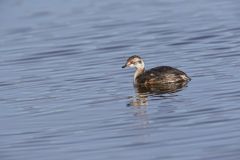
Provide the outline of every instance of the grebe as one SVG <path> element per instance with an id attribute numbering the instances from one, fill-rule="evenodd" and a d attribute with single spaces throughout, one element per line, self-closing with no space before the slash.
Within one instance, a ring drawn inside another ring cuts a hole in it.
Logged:
<path id="1" fill-rule="evenodd" d="M 175 68 L 168 66 L 161 66 L 153 68 L 149 70 L 145 71 L 145 67 L 143 59 L 139 56 L 136 55 L 129 57 L 126 63 L 122 67 L 122 68 L 129 67 L 135 67 L 136 69 L 134 76 L 134 84 L 137 85 L 141 84 L 148 85 L 162 84 L 175 83 L 185 83 L 191 80 L 187 75 L 186 73 Z"/>

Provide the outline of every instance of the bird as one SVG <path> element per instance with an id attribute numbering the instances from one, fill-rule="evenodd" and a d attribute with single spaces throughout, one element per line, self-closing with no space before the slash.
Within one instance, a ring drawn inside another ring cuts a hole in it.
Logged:
<path id="1" fill-rule="evenodd" d="M 147 70 L 145 70 L 145 65 L 143 60 L 140 56 L 136 55 L 133 55 L 127 59 L 127 62 L 121 67 L 124 68 L 128 67 L 132 68 L 135 67 L 136 69 L 134 76 L 134 85 L 162 85 L 167 84 L 182 83 L 186 83 L 192 79 L 187 75 L 187 74 L 180 70 L 179 69 L 168 66 L 161 66 L 155 67 L 151 69 Z"/>

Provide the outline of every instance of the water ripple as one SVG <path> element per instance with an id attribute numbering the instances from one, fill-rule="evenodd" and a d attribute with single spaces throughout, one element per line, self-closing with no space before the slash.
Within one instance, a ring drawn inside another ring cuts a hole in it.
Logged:
<path id="1" fill-rule="evenodd" d="M 232 0 L 228 1 L 209 1 L 193 2 L 184 0 L 176 1 L 171 1 L 164 0 L 160 2 L 134 0 L 113 2 L 107 1 L 90 1 L 84 0 L 79 3 L 75 1 L 54 0 L 50 2 L 44 1 L 22 1 L 16 2 L 0 1 L 2 23 L 0 27 L 0 33 L 2 37 L 0 41 L 1 48 L 0 69 L 1 77 L 0 86 L 1 122 L 0 135 L 1 141 L 0 150 L 0 159 L 80 159 L 88 160 L 97 159 L 133 159 L 143 160 L 147 159 L 188 160 L 192 159 L 231 160 L 239 159 L 239 125 L 240 120 L 239 97 L 239 69 L 240 65 L 239 50 L 239 31 L 240 27 L 238 3 Z M 146 69 L 160 65 L 169 65 L 185 71 L 192 79 L 188 86 L 177 92 L 167 94 L 151 92 L 142 93 L 134 87 L 132 83 L 134 69 L 123 70 L 121 66 L 131 54 L 138 54 L 145 59 Z"/>

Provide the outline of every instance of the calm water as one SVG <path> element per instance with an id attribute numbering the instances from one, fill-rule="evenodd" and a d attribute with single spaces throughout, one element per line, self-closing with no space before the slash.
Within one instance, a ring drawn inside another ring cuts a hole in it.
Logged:
<path id="1" fill-rule="evenodd" d="M 51 0 L 32 1 L 17 0 L 13 1 L 1 0 L 0 5 L 0 75 L 0 160 L 105 160 L 109 159 L 122 160 L 207 160 L 240 160 L 240 154 L 240 7 L 240 3 L 236 0 L 201 1 L 179 0 L 150 0 L 146 1 L 136 0 L 121 1 L 111 0 L 100 1 L 96 0 Z M 179 92 L 168 94 L 140 94 L 136 93 L 132 84 L 133 73 L 132 69 L 125 70 L 121 68 L 127 58 L 134 54 L 138 54 L 144 58 L 147 68 L 162 65 L 168 65 L 176 67 L 186 72 L 192 79 L 188 86 Z"/>

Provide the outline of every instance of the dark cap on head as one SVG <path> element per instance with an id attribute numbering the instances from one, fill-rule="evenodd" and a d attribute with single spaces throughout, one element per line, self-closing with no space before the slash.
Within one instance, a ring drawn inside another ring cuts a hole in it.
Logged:
<path id="1" fill-rule="evenodd" d="M 141 57 L 137 55 L 132 55 L 134 56 L 129 57 L 127 61 L 131 60 L 135 58 L 137 58 L 141 59 Z"/>

